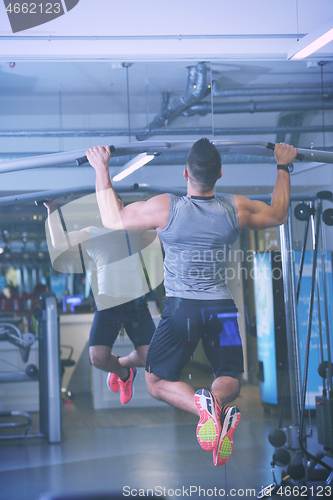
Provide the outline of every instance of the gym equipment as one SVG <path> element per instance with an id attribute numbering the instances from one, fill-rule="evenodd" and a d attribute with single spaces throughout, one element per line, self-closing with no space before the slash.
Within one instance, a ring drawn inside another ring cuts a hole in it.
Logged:
<path id="1" fill-rule="evenodd" d="M 27 362 L 30 352 L 30 347 L 35 343 L 35 337 L 32 333 L 22 334 L 15 324 L 7 322 L 0 322 L 0 341 L 7 341 L 19 348 L 20 353 L 23 363 Z M 29 413 L 17 411 L 2 411 L 0 414 L 0 418 L 4 418 L 8 421 L 4 423 L 0 423 L 0 429 L 17 428 L 23 427 L 24 430 L 22 435 L 17 434 L 0 436 L 0 439 L 8 439 L 22 437 L 26 438 L 31 428 L 32 423 L 32 419 Z M 36 366 L 32 364 L 29 364 L 24 371 L 8 372 L 0 372 L 0 383 L 17 382 L 34 381 L 38 380 L 38 370 Z"/>
<path id="2" fill-rule="evenodd" d="M 269 434 L 268 439 L 271 445 L 275 447 L 280 447 L 284 446 L 287 440 L 287 437 L 285 432 L 281 429 L 273 429 Z"/>
<path id="3" fill-rule="evenodd" d="M 217 141 L 213 141 L 214 145 L 222 152 L 237 152 L 241 153 L 252 154 L 256 155 L 260 148 L 264 147 L 269 150 L 274 151 L 275 145 L 269 142 L 266 143 L 262 142 L 235 142 Z M 193 143 L 170 142 L 166 143 L 172 152 L 188 151 L 191 147 Z M 126 147 L 117 146 L 117 148 L 111 144 L 110 150 L 113 156 L 120 156 L 119 152 L 122 149 L 126 150 Z M 88 162 L 87 156 L 82 156 L 84 157 L 77 158 L 76 162 L 78 166 Z M 304 154 L 298 153 L 297 159 L 302 161 L 304 158 Z M 269 155 L 261 151 L 263 156 L 272 156 L 274 155 Z M 160 154 L 164 151 L 157 151 L 155 152 Z M 153 143 L 149 143 L 149 148 L 150 148 Z M 244 148 L 248 148 L 248 151 L 243 150 Z M 151 150 L 144 152 L 152 152 Z"/>
<path id="4" fill-rule="evenodd" d="M 322 219 L 325 224 L 329 226 L 332 226 L 333 224 L 333 209 L 327 209 L 323 212 L 322 216 Z"/>
<path id="5" fill-rule="evenodd" d="M 263 253 L 259 252 L 254 255 L 253 269 L 254 273 L 254 286 L 255 310 L 257 329 L 257 344 L 259 375 L 260 398 L 264 408 L 264 413 L 269 413 L 271 407 L 285 408 L 284 400 L 288 397 L 285 390 L 286 384 L 287 361 L 286 356 L 286 336 L 285 305 L 283 290 L 281 262 L 280 252 L 273 251 Z"/>
<path id="6" fill-rule="evenodd" d="M 52 292 L 44 292 L 41 296 L 41 304 L 42 314 L 39 323 L 39 365 L 40 375 L 39 379 L 40 389 L 40 429 L 43 435 L 47 436 L 49 443 L 57 443 L 61 442 L 61 429 L 62 425 L 61 402 L 61 377 L 60 354 L 60 345 L 56 295 Z"/>
<path id="7" fill-rule="evenodd" d="M 20 203 L 34 202 L 37 207 L 49 199 L 52 199 L 60 197 L 66 197 L 68 198 L 75 197 L 79 194 L 83 195 L 95 193 L 95 185 L 89 186 L 82 186 L 74 188 L 42 191 L 32 193 L 17 195 L 6 196 L 0 198 L 0 206 L 16 205 Z M 150 192 L 154 193 L 162 190 L 159 188 L 153 188 L 145 185 L 141 186 L 136 183 L 127 187 L 116 187 L 116 193 L 128 192 L 134 190 L 145 192 Z M 172 193 L 181 195 L 184 194 L 184 189 L 174 190 L 173 188 Z"/>
<path id="8" fill-rule="evenodd" d="M 301 221 L 308 221 L 313 213 L 313 209 L 307 204 L 305 203 L 301 203 L 297 205 L 294 210 L 294 214 L 297 219 Z"/>
<path id="9" fill-rule="evenodd" d="M 32 424 L 32 418 L 28 413 L 20 412 L 0 412 L 0 417 L 22 418 L 27 421 L 11 422 L 0 424 L 0 428 L 11 427 L 25 427 L 24 435 L 8 435 L 0 436 L 0 439 L 13 439 L 31 437 L 47 437 L 50 444 L 61 442 L 61 378 L 59 333 L 56 295 L 52 292 L 44 292 L 41 296 L 41 310 L 38 316 L 39 328 L 39 370 L 34 364 L 29 364 L 24 371 L 0 373 L 0 382 L 17 382 L 39 380 L 40 418 L 40 432 L 36 433 L 29 432 Z M 0 323 L 0 340 L 6 340 L 19 347 L 24 363 L 28 360 L 30 347 L 34 341 L 34 334 L 21 334 L 15 325 L 8 323 Z"/>
<path id="10" fill-rule="evenodd" d="M 19 348 L 21 356 L 23 362 L 27 362 L 29 356 L 30 350 L 31 345 L 34 343 L 35 339 L 34 335 L 30 333 L 26 334 L 21 334 L 20 330 L 12 323 L 2 322 L 0 325 L 0 341 L 6 340 L 15 345 Z M 0 375 L 0 382 L 1 380 L 1 373 Z"/>
<path id="11" fill-rule="evenodd" d="M 332 369 L 326 284 L 325 263 L 324 251 L 321 252 L 322 262 L 322 274 L 327 352 L 328 360 L 324 360 L 323 339 L 321 325 L 317 261 L 320 239 L 320 230 L 321 220 L 330 222 L 330 216 L 322 217 L 322 200 L 332 200 L 332 193 L 328 191 L 323 191 L 316 194 L 317 201 L 312 205 L 308 205 L 303 202 L 295 208 L 294 214 L 297 219 L 306 222 L 297 291 L 296 290 L 294 269 L 292 259 L 292 238 L 290 213 L 287 223 L 280 228 L 283 273 L 285 298 L 289 367 L 291 394 L 292 418 L 292 425 L 286 429 L 276 429 L 269 434 L 269 442 L 276 447 L 273 457 L 272 468 L 276 465 L 282 466 L 287 465 L 288 456 L 283 450 L 287 451 L 290 457 L 287 471 L 292 485 L 299 484 L 310 484 L 309 481 L 318 481 L 325 485 L 331 485 L 333 481 L 333 468 L 321 460 L 326 456 L 333 458 L 333 406 Z M 324 449 L 314 456 L 306 449 L 306 434 L 304 420 L 312 321 L 315 291 L 317 292 L 319 325 L 319 338 L 321 358 L 318 371 L 323 380 L 323 396 L 316 396 L 316 407 L 318 434 L 318 443 L 323 445 Z M 312 223 L 313 241 L 313 261 L 312 265 L 310 299 L 308 318 L 303 381 L 301 376 L 300 365 L 300 355 L 298 343 L 298 329 L 296 307 L 298 301 L 300 283 L 302 276 L 305 251 L 310 221 Z M 323 468 L 314 470 L 319 463 Z M 282 484 L 288 484 L 285 477 Z M 281 432 L 285 433 L 285 440 Z"/>
<path id="12" fill-rule="evenodd" d="M 1 163 L 0 168 L 0 173 L 29 169 L 56 166 L 77 162 L 78 166 L 87 162 L 85 154 L 85 150 L 74 151 L 16 159 Z M 165 152 L 173 153 L 188 152 L 194 142 L 177 141 L 171 142 L 146 142 L 120 144 L 116 146 L 111 146 L 114 157 L 145 153 L 161 154 Z M 270 142 L 259 141 L 255 142 L 247 141 L 243 142 L 221 141 L 212 141 L 220 152 L 227 153 L 236 153 L 267 157 L 270 158 L 274 157 L 274 144 Z M 333 163 L 333 154 L 332 152 L 298 148 L 298 152 L 297 159 L 311 162 L 328 163 Z"/>
<path id="13" fill-rule="evenodd" d="M 5 412 L 0 412 L 0 418 L 10 418 L 11 420 L 10 422 L 0 423 L 0 430 L 6 428 L 13 428 L 24 427 L 24 436 L 17 435 L 9 436 L 0 436 L 0 439 L 6 439 L 13 438 L 22 437 L 26 438 L 27 437 L 32 425 L 32 419 L 29 413 L 14 411 L 9 411 Z"/>

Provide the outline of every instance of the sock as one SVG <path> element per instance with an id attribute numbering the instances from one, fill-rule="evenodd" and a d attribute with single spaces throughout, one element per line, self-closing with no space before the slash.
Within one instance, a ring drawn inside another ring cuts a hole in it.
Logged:
<path id="1" fill-rule="evenodd" d="M 124 380 L 120 379 L 124 382 L 126 382 L 130 377 L 130 370 L 128 367 L 128 375 Z"/>

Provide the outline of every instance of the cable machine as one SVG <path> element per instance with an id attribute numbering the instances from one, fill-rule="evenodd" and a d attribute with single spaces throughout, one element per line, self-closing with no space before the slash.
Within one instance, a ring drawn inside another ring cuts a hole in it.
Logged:
<path id="1" fill-rule="evenodd" d="M 322 460 L 325 456 L 333 460 L 333 396 L 329 309 L 327 294 L 327 285 L 323 230 L 322 223 L 333 226 L 333 209 L 329 208 L 323 212 L 323 200 L 331 200 L 332 194 L 329 190 L 317 193 L 314 200 L 307 203 L 302 202 L 295 207 L 294 214 L 296 219 L 305 222 L 304 237 L 301 252 L 298 279 L 296 283 L 293 247 L 291 209 L 287 221 L 280 229 L 281 248 L 288 354 L 289 376 L 291 400 L 291 425 L 287 428 L 273 429 L 270 433 L 268 439 L 275 448 L 272 464 L 273 483 L 262 490 L 257 498 L 268 498 L 275 494 L 282 495 L 285 490 L 291 495 L 294 490 L 300 495 L 302 486 L 310 499 L 314 499 L 323 496 L 330 497 L 332 492 L 331 487 L 333 480 L 333 467 Z M 306 397 L 308 378 L 310 347 L 315 297 L 316 293 L 318 298 L 319 338 L 320 362 L 317 370 L 323 382 L 322 396 L 316 396 L 316 411 L 318 435 L 318 442 L 324 447 L 313 456 L 307 449 L 307 435 L 305 423 Z M 297 304 L 299 299 L 302 279 L 304 271 L 304 263 L 310 225 L 312 226 L 313 252 L 309 306 L 308 314 L 303 378 L 301 371 L 301 359 L 299 345 L 299 333 L 297 313 Z M 324 342 L 321 317 L 320 289 L 324 300 L 324 320 L 326 337 L 327 359 L 324 354 Z M 275 465 L 288 468 L 279 485 L 276 479 L 274 469 Z M 318 268 L 318 258 L 320 243 L 322 247 L 321 252 L 322 287 L 320 288 Z"/>

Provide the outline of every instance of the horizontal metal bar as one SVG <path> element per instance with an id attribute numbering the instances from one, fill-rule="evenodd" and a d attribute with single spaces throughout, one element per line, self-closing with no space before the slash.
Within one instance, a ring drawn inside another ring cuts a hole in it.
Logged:
<path id="1" fill-rule="evenodd" d="M 85 155 L 85 150 L 74 151 L 23 158 L 0 163 L 0 173 L 53 166 L 71 163 L 77 159 Z M 188 152 L 194 141 L 188 142 L 176 141 L 174 142 L 143 142 L 123 144 L 115 146 L 115 150 L 112 156 L 121 156 L 131 154 L 136 154 L 146 152 L 161 153 L 166 152 Z M 219 141 L 214 140 L 213 142 L 220 152 L 235 153 L 267 157 L 273 158 L 274 153 L 270 148 L 273 143 L 261 141 L 252 142 L 250 141 Z M 303 155 L 305 161 L 325 163 L 333 163 L 333 152 L 325 151 L 309 150 L 298 148 L 298 154 Z"/>
<path id="2" fill-rule="evenodd" d="M 86 153 L 86 149 L 74 151 L 64 152 L 25 158 L 22 158 L 0 163 L 0 173 L 23 170 L 28 169 L 41 168 L 61 165 L 75 162 L 77 158 L 83 157 Z M 144 152 L 161 153 L 168 150 L 170 147 L 169 143 L 165 142 L 146 142 L 144 143 L 130 143 L 117 145 L 117 149 L 113 154 L 113 156 L 122 156 L 130 154 L 136 154 Z"/>
<path id="3" fill-rule="evenodd" d="M 29 433 L 20 434 L 6 435 L 0 436 L 0 440 L 9 440 L 14 439 L 12 440 L 23 439 L 40 437 L 46 437 L 46 435 L 39 432 L 35 432 L 33 433 L 27 432 Z"/>
<path id="4" fill-rule="evenodd" d="M 145 129 L 131 129 L 131 136 L 150 134 L 148 135 L 210 135 L 214 133 L 214 135 L 252 135 L 285 133 L 286 134 L 298 132 L 303 133 L 317 133 L 333 131 L 333 125 L 325 125 L 325 127 L 321 126 L 262 127 L 222 128 L 201 127 L 181 128 L 177 128 L 167 127 L 149 130 Z M 48 138 L 53 137 L 57 138 L 62 137 L 106 137 L 129 136 L 129 129 L 109 129 L 107 130 L 54 130 L 44 131 L 40 130 L 22 131 L 0 131 L 0 137 L 43 137 Z"/>
<path id="5" fill-rule="evenodd" d="M 80 186 L 73 188 L 40 191 L 8 196 L 0 197 L 0 206 L 7 206 L 28 203 L 33 203 L 37 202 L 39 204 L 46 200 L 61 197 L 69 197 L 67 198 L 75 197 L 79 194 L 83 196 L 91 193 L 95 192 L 95 185 L 93 184 L 90 186 Z M 118 193 L 125 193 L 130 192 L 137 189 L 137 184 L 133 185 L 119 187 L 117 185 L 114 190 Z"/>
<path id="6" fill-rule="evenodd" d="M 38 375 L 34 376 L 30 376 L 24 371 L 18 371 L 16 372 L 0 372 L 0 383 L 21 382 L 25 382 L 38 381 L 39 379 Z"/>
<path id="7" fill-rule="evenodd" d="M 95 35 L 91 36 L 87 35 L 76 36 L 72 36 L 34 35 L 29 36 L 25 35 L 4 35 L 0 36 L 0 40 L 6 40 L 10 41 L 14 40 L 27 41 L 39 40 L 52 41 L 65 41 L 69 40 L 90 41 L 137 40 L 178 40 L 211 39 L 215 40 L 222 39 L 274 39 L 303 38 L 306 34 L 283 34 L 280 33 L 276 34 L 215 34 L 171 35 L 117 35 L 99 36 Z"/>
<path id="8" fill-rule="evenodd" d="M 251 163 L 269 163 L 274 162 L 274 158 L 232 153 L 222 153 L 221 154 L 223 164 L 236 164 L 242 163 L 246 164 Z M 175 153 L 171 151 L 167 153 L 163 153 L 163 155 L 157 156 L 145 166 L 147 167 L 164 165 L 185 165 L 186 163 L 188 152 Z M 0 163 L 6 161 L 10 161 L 17 158 L 22 158 L 36 156 L 40 155 L 37 153 L 0 153 Z M 110 168 L 118 168 L 123 166 L 131 159 L 130 155 L 119 157 L 111 157 L 109 165 Z M 72 163 L 62 166 L 57 166 L 57 168 L 79 168 L 76 163 Z"/>
<path id="9" fill-rule="evenodd" d="M 2 197 L 0 197 L 0 206 L 6 206 L 24 204 L 38 202 L 42 202 L 43 200 L 57 198 L 75 197 L 92 193 L 95 191 L 95 185 L 90 186 L 81 186 L 71 189 L 39 191 L 38 192 Z M 187 193 L 186 188 L 167 188 L 167 189 L 157 186 L 142 185 L 138 184 L 134 184 L 132 185 L 119 187 L 115 186 L 115 191 L 120 194 L 123 193 L 158 194 L 168 192 L 180 196 L 185 196 Z M 300 194 L 291 194 L 291 201 L 312 201 L 316 199 L 316 194 L 300 193 Z M 264 201 L 269 203 L 271 200 L 271 194 L 267 194 L 265 195 L 249 195 L 248 198 Z M 216 191 L 215 196 L 220 197 L 225 195 Z"/>

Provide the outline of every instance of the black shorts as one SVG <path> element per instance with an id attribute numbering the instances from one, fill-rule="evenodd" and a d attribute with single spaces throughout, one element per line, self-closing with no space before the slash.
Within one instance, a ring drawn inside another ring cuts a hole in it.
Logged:
<path id="1" fill-rule="evenodd" d="M 89 346 L 103 345 L 112 347 L 117 337 L 121 327 L 123 325 L 129 338 L 136 347 L 149 344 L 155 330 L 155 325 L 150 314 L 145 297 L 141 297 L 131 301 L 117 306 L 99 311 L 95 311 L 94 317 L 90 332 L 89 341 Z"/>
<path id="2" fill-rule="evenodd" d="M 182 370 L 190 359 L 201 338 L 203 349 L 216 377 L 225 376 L 238 377 L 243 371 L 243 354 L 237 319 L 238 311 L 233 300 L 207 300 L 183 299 L 175 297 L 167 297 L 164 301 L 164 309 L 158 326 L 149 346 L 146 364 L 146 370 L 162 378 L 173 381 L 179 380 Z"/>

